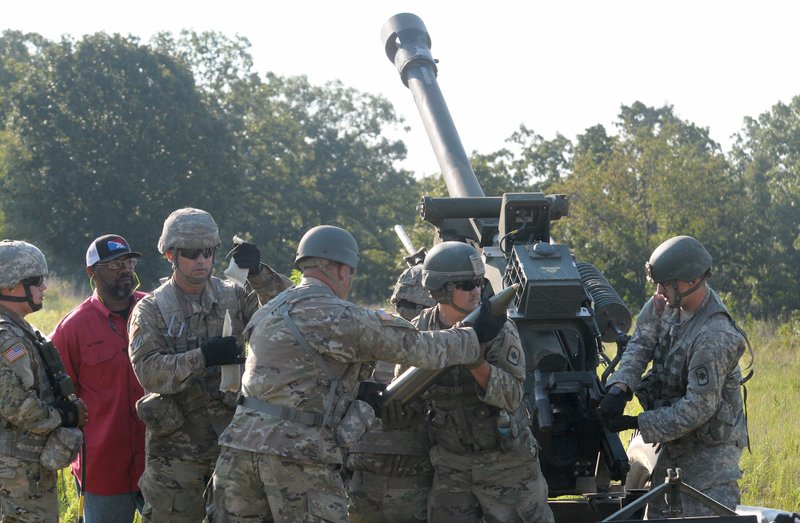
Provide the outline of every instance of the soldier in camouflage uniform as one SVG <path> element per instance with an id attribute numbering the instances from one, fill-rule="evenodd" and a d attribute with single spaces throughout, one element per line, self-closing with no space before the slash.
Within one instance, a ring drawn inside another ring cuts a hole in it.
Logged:
<path id="1" fill-rule="evenodd" d="M 435 441 L 429 456 L 436 472 L 428 503 L 428 517 L 431 522 L 470 521 L 498 521 L 551 522 L 555 520 L 547 502 L 547 486 L 538 461 L 539 447 L 529 427 L 531 421 L 522 400 L 525 375 L 525 358 L 517 328 L 509 321 L 500 334 L 485 347 L 485 359 L 470 365 L 462 365 L 449 370 L 423 395 L 430 405 L 431 431 Z M 428 254 L 423 265 L 423 284 L 437 301 L 437 306 L 424 310 L 413 322 L 418 328 L 426 330 L 446 329 L 456 324 L 480 304 L 485 267 L 477 250 L 465 243 L 448 241 L 436 245 Z"/>
<path id="2" fill-rule="evenodd" d="M 3 240 L 0 244 L 0 359 L 0 465 L 0 521 L 13 521 L 50 523 L 58 521 L 58 505 L 56 495 L 56 470 L 67 465 L 74 458 L 81 441 L 81 434 L 75 427 L 84 426 L 89 417 L 82 400 L 57 399 L 45 369 L 41 344 L 41 335 L 23 319 L 26 315 L 41 309 L 44 291 L 47 287 L 44 280 L 48 272 L 45 257 L 37 247 L 22 241 Z M 54 446 L 67 452 L 60 463 L 52 464 L 46 456 Z M 71 440 L 72 449 L 63 447 L 67 440 Z"/>
<path id="3" fill-rule="evenodd" d="M 745 351 L 746 341 L 717 294 L 708 285 L 712 258 L 700 242 L 689 236 L 676 236 L 656 247 L 646 266 L 648 279 L 658 284 L 656 292 L 639 313 L 635 330 L 616 372 L 608 378 L 608 392 L 601 402 L 599 414 L 606 427 L 614 431 L 638 428 L 645 442 L 662 445 L 651 477 L 653 486 L 661 485 L 669 469 L 680 468 L 683 481 L 733 509 L 739 501 L 738 481 L 741 471 L 738 464 L 742 450 L 747 444 L 747 432 L 741 394 L 742 376 L 738 361 Z M 714 515 L 711 510 L 687 496 L 680 496 L 684 516 Z M 623 415 L 625 404 L 632 396 L 630 390 L 635 392 L 645 411 L 636 417 Z M 649 503 L 648 515 L 659 518 L 667 507 L 663 497 Z M 642 374 L 652 360 L 652 369 L 642 380 Z"/>
<path id="4" fill-rule="evenodd" d="M 240 522 L 266 521 L 270 513 L 276 521 L 348 521 L 348 501 L 341 473 L 347 450 L 377 420 L 371 407 L 355 397 L 359 383 L 371 373 L 373 360 L 393 361 L 428 368 L 475 362 L 480 356 L 479 341 L 493 338 L 501 327 L 490 322 L 488 308 L 473 328 L 462 328 L 433 333 L 417 331 L 408 321 L 381 310 L 368 310 L 347 301 L 358 262 L 358 247 L 354 238 L 345 230 L 331 226 L 318 226 L 308 231 L 299 242 L 295 263 L 304 275 L 299 285 L 284 292 L 256 313 L 245 330 L 251 347 L 243 380 L 243 395 L 232 422 L 219 439 L 222 448 L 213 480 L 213 507 L 208 508 L 211 521 Z"/>
<path id="5" fill-rule="evenodd" d="M 147 426 L 145 445 L 146 463 L 139 485 L 145 500 L 142 520 L 157 522 L 198 522 L 205 516 L 203 491 L 212 474 L 218 453 L 217 439 L 229 422 L 234 412 L 235 393 L 220 391 L 220 366 L 242 362 L 242 329 L 258 307 L 292 284 L 260 261 L 260 254 L 255 245 L 248 243 L 239 244 L 232 252 L 238 267 L 250 269 L 246 289 L 210 275 L 215 255 L 220 243 L 217 225 L 209 213 L 198 209 L 184 208 L 174 212 L 166 219 L 158 245 L 159 250 L 173 266 L 173 274 L 149 296 L 139 301 L 132 313 L 129 324 L 129 353 L 135 373 L 146 394 L 137 404 L 137 412 Z M 230 316 L 233 336 L 221 337 L 226 313 Z"/>
<path id="6" fill-rule="evenodd" d="M 410 321 L 414 319 L 423 309 L 437 305 L 435 301 L 428 290 L 423 287 L 422 282 L 422 263 L 407 268 L 399 277 L 396 283 L 391 297 L 391 301 L 398 313 L 404 318 Z"/>
<path id="7" fill-rule="evenodd" d="M 351 522 L 406 522 L 423 521 L 427 519 L 427 501 L 433 477 L 433 469 L 429 459 L 429 442 L 424 401 L 420 399 L 402 409 L 399 405 L 386 406 L 380 422 L 375 424 L 358 442 L 350 447 L 346 466 L 353 474 L 348 484 L 350 499 L 349 514 Z M 391 297 L 391 301 L 400 315 L 410 321 L 422 310 L 435 304 L 430 292 L 422 286 L 422 266 L 421 262 L 406 269 L 398 278 Z M 372 380 L 378 383 L 387 383 L 394 375 L 394 365 L 382 361 L 377 364 Z M 390 371 L 381 373 L 381 369 L 391 367 Z"/>

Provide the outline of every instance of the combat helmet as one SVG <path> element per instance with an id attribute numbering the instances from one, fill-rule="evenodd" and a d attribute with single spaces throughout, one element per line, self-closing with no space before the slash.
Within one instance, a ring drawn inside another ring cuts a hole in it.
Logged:
<path id="1" fill-rule="evenodd" d="M 4 239 L 0 243 L 0 287 L 13 287 L 23 280 L 30 277 L 45 276 L 49 273 L 44 254 L 35 246 L 27 242 Z"/>
<path id="2" fill-rule="evenodd" d="M 0 241 L 0 287 L 13 287 L 28 278 L 45 277 L 48 273 L 48 268 L 44 254 L 35 246 L 25 241 L 6 240 Z M 27 302 L 33 312 L 42 309 L 42 303 L 34 303 L 31 291 L 31 284 L 25 283 L 24 288 L 26 297 L 0 295 L 0 300 L 12 302 Z"/>
<path id="3" fill-rule="evenodd" d="M 662 243 L 654 250 L 645 266 L 648 280 L 655 283 L 661 283 L 673 280 L 679 280 L 689 282 L 697 279 L 705 275 L 710 271 L 712 263 L 712 257 L 701 243 L 693 237 L 687 236 L 675 236 Z"/>
<path id="4" fill-rule="evenodd" d="M 165 254 L 169 250 L 178 248 L 185 249 L 202 249 L 220 246 L 219 228 L 213 218 L 208 212 L 194 208 L 182 208 L 171 213 L 164 222 L 162 232 L 158 242 L 158 249 L 161 254 Z"/>
<path id="5" fill-rule="evenodd" d="M 299 267 L 302 260 L 310 258 L 329 260 L 344 264 L 356 269 L 358 264 L 359 250 L 356 240 L 349 232 L 339 227 L 328 225 L 321 225 L 312 228 L 304 234 L 299 243 L 294 262 Z"/>
<path id="6" fill-rule="evenodd" d="M 445 241 L 434 246 L 427 255 L 423 264 L 422 277 L 422 286 L 429 291 L 434 299 L 440 303 L 452 303 L 452 293 L 456 282 L 472 280 L 483 278 L 485 271 L 485 267 L 477 250 L 468 244 L 456 241 Z"/>
<path id="7" fill-rule="evenodd" d="M 422 284 L 422 264 L 417 264 L 406 269 L 399 277 L 396 283 L 391 297 L 391 301 L 398 313 L 404 318 L 410 321 L 419 314 L 421 310 L 436 305 L 436 301 Z"/>

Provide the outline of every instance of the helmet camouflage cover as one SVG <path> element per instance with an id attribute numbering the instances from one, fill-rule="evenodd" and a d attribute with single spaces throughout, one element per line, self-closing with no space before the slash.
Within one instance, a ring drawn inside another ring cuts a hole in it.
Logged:
<path id="1" fill-rule="evenodd" d="M 219 229 L 213 218 L 208 212 L 194 208 L 182 208 L 171 213 L 165 221 L 158 243 L 158 251 L 163 254 L 172 248 L 197 249 L 216 247 L 220 245 Z"/>
<path id="2" fill-rule="evenodd" d="M 655 283 L 661 283 L 672 280 L 691 281 L 701 277 L 711 268 L 712 258 L 701 242 L 690 236 L 676 236 L 665 241 L 656 248 L 651 255 L 649 261 L 645 264 L 648 280 Z"/>
<path id="3" fill-rule="evenodd" d="M 431 295 L 429 291 L 422 286 L 422 265 L 418 264 L 406 269 L 399 277 L 395 285 L 393 293 L 391 297 L 391 301 L 398 313 L 403 317 L 409 320 L 413 319 L 422 309 L 434 306 L 437 302 Z"/>
<path id="4" fill-rule="evenodd" d="M 48 268 L 44 254 L 35 246 L 24 241 L 4 240 L 0 242 L 0 287 L 13 287 L 24 279 L 29 277 L 44 276 L 48 274 Z"/>

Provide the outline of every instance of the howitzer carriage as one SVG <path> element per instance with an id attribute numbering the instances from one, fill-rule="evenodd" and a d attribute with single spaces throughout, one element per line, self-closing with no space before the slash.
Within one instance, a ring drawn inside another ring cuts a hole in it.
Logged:
<path id="1" fill-rule="evenodd" d="M 600 271 L 593 265 L 575 260 L 568 247 L 551 241 L 550 222 L 569 215 L 569 205 L 565 196 L 536 193 L 508 193 L 501 196 L 485 196 L 466 155 L 436 80 L 438 69 L 431 53 L 431 39 L 422 21 L 414 14 L 398 14 L 385 22 L 381 35 L 389 61 L 394 63 L 403 82 L 412 93 L 451 197 L 445 198 L 422 197 L 418 207 L 422 218 L 436 227 L 436 241 L 462 240 L 480 249 L 486 266 L 487 294 L 494 294 L 513 286 L 516 290 L 508 314 L 519 330 L 527 359 L 526 401 L 533 418 L 533 431 L 542 448 L 540 460 L 551 498 L 567 495 L 583 495 L 566 501 L 550 501 L 557 521 L 576 523 L 604 519 L 620 521 L 631 517 L 632 510 L 644 505 L 635 499 L 644 491 L 623 491 L 618 485 L 623 484 L 630 465 L 618 435 L 604 430 L 595 411 L 605 389 L 603 383 L 615 366 L 627 342 L 632 319 L 629 310 Z M 388 388 L 385 394 L 404 401 L 419 393 L 436 377 L 412 370 Z M 721 505 L 713 521 L 767 521 L 753 516 L 738 516 Z M 603 353 L 603 342 L 617 342 L 618 350 L 614 362 Z M 687 490 L 676 476 L 665 483 L 660 490 Z M 597 376 L 601 361 L 608 366 L 601 378 Z"/>

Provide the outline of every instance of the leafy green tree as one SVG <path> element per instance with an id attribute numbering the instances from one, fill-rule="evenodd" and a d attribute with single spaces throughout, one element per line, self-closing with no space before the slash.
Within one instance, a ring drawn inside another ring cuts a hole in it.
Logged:
<path id="1" fill-rule="evenodd" d="M 643 266 L 655 246 L 669 237 L 680 234 L 694 235 L 705 244 L 715 258 L 715 269 L 724 290 L 728 290 L 739 273 L 736 267 L 736 243 L 739 233 L 735 218 L 742 200 L 736 179 L 729 174 L 726 161 L 717 143 L 710 139 L 707 130 L 681 120 L 674 114 L 671 106 L 652 108 L 638 102 L 630 106 L 623 106 L 619 115 L 617 136 L 609 136 L 602 126 L 595 126 L 579 137 L 575 148 L 574 171 L 552 190 L 565 193 L 570 197 L 570 216 L 554 225 L 554 237 L 572 247 L 580 259 L 594 264 L 603 271 L 632 309 L 636 309 L 651 291 L 645 280 Z"/>
<path id="2" fill-rule="evenodd" d="M 86 246 L 92 238 L 107 232 L 119 232 L 146 254 L 139 272 L 147 288 L 155 283 L 155 276 L 165 273 L 154 248 L 165 216 L 180 206 L 199 206 L 216 215 L 224 226 L 224 211 L 232 205 L 242 179 L 234 163 L 234 141 L 223 122 L 204 104 L 190 71 L 170 57 L 140 44 L 136 38 L 98 33 L 75 42 L 65 37 L 58 45 L 45 46 L 36 60 L 45 65 L 28 71 L 10 95 L 12 110 L 5 126 L 18 138 L 3 142 L 6 146 L 0 201 L 11 235 L 38 243 L 52 256 L 54 270 L 63 274 L 81 275 Z"/>
<path id="3" fill-rule="evenodd" d="M 747 268 L 738 282 L 738 297 L 748 310 L 760 315 L 785 317 L 793 310 L 797 310 L 800 293 L 800 281 L 797 277 L 797 269 L 800 263 L 800 97 L 796 96 L 787 104 L 780 102 L 756 118 L 746 118 L 743 130 L 739 133 L 731 155 L 736 174 L 740 179 L 747 206 L 742 207 L 735 221 L 741 230 L 739 263 Z"/>

